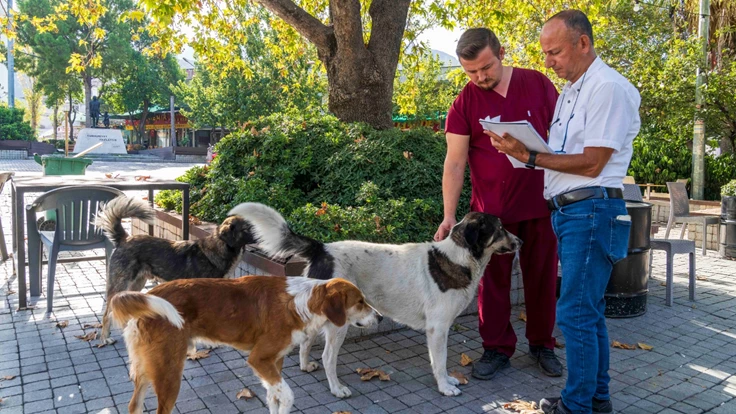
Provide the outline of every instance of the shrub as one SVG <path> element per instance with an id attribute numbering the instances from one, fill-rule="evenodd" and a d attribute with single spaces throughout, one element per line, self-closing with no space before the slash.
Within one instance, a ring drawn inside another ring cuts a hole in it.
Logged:
<path id="1" fill-rule="evenodd" d="M 637 183 L 648 183 L 664 185 L 682 178 L 689 178 L 692 174 L 692 150 L 684 143 L 664 138 L 657 137 L 653 134 L 643 133 L 634 140 L 633 147 L 634 151 L 628 171 L 628 175 L 634 176 Z M 705 160 L 705 184 L 704 199 L 709 200 L 719 200 L 721 187 L 736 176 L 736 154 L 725 154 L 717 157 L 706 155 Z"/>
<path id="2" fill-rule="evenodd" d="M 35 141 L 36 139 L 35 134 L 29 123 L 23 120 L 24 110 L 16 108 L 10 108 L 6 106 L 0 106 L 0 140 L 12 140 Z"/>
<path id="3" fill-rule="evenodd" d="M 191 169 L 178 180 L 191 183 L 191 213 L 202 220 L 218 222 L 224 219 L 230 208 L 241 202 L 262 202 L 281 212 L 300 233 L 325 241 L 348 239 L 398 243 L 430 239 L 442 219 L 442 174 L 445 151 L 444 137 L 427 129 L 378 131 L 361 124 L 345 124 L 330 115 L 307 118 L 283 114 L 276 114 L 247 125 L 243 130 L 232 133 L 219 142 L 215 149 L 218 155 L 208 169 Z M 155 200 L 162 208 L 181 210 L 180 193 L 161 191 Z M 468 177 L 457 215 L 463 215 L 469 208 L 469 181 Z"/>
<path id="4" fill-rule="evenodd" d="M 721 196 L 724 197 L 736 197 L 736 179 L 734 179 L 729 182 L 721 187 Z"/>

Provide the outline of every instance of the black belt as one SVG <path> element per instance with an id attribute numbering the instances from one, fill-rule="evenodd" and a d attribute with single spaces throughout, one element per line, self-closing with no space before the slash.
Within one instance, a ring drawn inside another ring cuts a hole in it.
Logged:
<path id="1" fill-rule="evenodd" d="M 561 207 L 585 200 L 592 199 L 600 199 L 605 198 L 616 199 L 623 199 L 623 192 L 620 188 L 598 187 L 588 187 L 567 192 L 556 196 L 551 199 L 547 200 L 547 205 L 549 209 L 554 211 L 559 207 Z"/>

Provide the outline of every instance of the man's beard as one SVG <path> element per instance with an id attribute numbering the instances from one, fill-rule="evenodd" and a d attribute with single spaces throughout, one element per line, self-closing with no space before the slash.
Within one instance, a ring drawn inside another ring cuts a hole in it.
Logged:
<path id="1" fill-rule="evenodd" d="M 500 80 L 495 80 L 495 81 L 491 83 L 477 84 L 475 85 L 482 89 L 485 90 L 493 90 L 500 82 Z"/>

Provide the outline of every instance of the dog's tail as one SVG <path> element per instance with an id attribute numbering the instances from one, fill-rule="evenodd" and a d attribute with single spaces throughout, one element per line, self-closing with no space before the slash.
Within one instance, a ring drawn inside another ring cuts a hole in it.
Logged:
<path id="1" fill-rule="evenodd" d="M 228 214 L 239 216 L 250 222 L 254 238 L 258 241 L 257 246 L 270 256 L 283 258 L 296 254 L 308 260 L 307 276 L 311 278 L 328 279 L 332 277 L 333 258 L 326 250 L 324 243 L 295 233 L 290 228 L 282 216 L 275 210 L 265 205 L 258 203 L 243 203 L 232 208 Z"/>
<path id="2" fill-rule="evenodd" d="M 152 223 L 155 217 L 155 212 L 145 201 L 134 198 L 129 198 L 124 196 L 120 196 L 103 205 L 95 218 L 95 226 L 102 229 L 107 237 L 108 237 L 116 248 L 127 239 L 128 235 L 121 223 L 122 218 L 135 217 L 147 223 Z"/>
<path id="3" fill-rule="evenodd" d="M 137 319 L 147 317 L 162 317 L 178 329 L 182 328 L 184 324 L 184 320 L 175 307 L 169 302 L 164 299 L 159 297 L 138 292 L 125 291 L 117 294 L 112 297 L 109 304 L 111 316 L 118 326 L 124 326 L 132 319 Z"/>

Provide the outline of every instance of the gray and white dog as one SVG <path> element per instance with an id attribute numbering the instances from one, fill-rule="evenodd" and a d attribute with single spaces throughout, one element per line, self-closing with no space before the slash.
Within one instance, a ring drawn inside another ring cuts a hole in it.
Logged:
<path id="1" fill-rule="evenodd" d="M 150 223 L 155 215 L 154 211 L 142 200 L 120 196 L 107 203 L 96 216 L 95 225 L 102 230 L 116 248 L 110 258 L 106 286 L 107 304 L 114 294 L 125 291 L 141 291 L 149 279 L 164 282 L 177 279 L 200 278 L 224 278 L 237 263 L 245 245 L 253 242 L 249 223 L 240 217 L 228 217 L 211 236 L 194 241 L 173 241 L 147 235 L 129 236 L 121 224 L 123 218 L 134 217 Z M 100 345 L 110 344 L 116 341 L 109 338 L 110 328 L 109 306 L 106 305 L 103 318 L 103 326 L 100 338 Z"/>
<path id="2" fill-rule="evenodd" d="M 448 375 L 446 368 L 448 332 L 455 319 L 472 300 L 485 268 L 493 254 L 512 253 L 520 248 L 521 240 L 505 230 L 497 217 L 481 213 L 469 213 L 452 230 L 445 241 L 397 245 L 367 243 L 356 241 L 344 241 L 325 244 L 293 232 L 280 214 L 268 206 L 256 203 L 243 203 L 233 208 L 229 214 L 242 217 L 250 222 L 252 232 L 262 250 L 275 257 L 297 254 L 309 261 L 303 276 L 317 279 L 344 278 L 356 284 L 371 305 L 384 315 L 412 328 L 425 330 L 433 372 L 440 392 L 447 396 L 459 395 L 458 380 Z M 331 392 L 339 398 L 351 396 L 350 390 L 339 382 L 336 371 L 338 353 L 347 332 L 346 328 L 329 327 L 324 330 L 326 342 L 323 360 Z M 300 369 L 309 372 L 318 368 L 318 363 L 309 361 L 309 352 L 315 336 L 306 339 L 300 346 Z"/>

